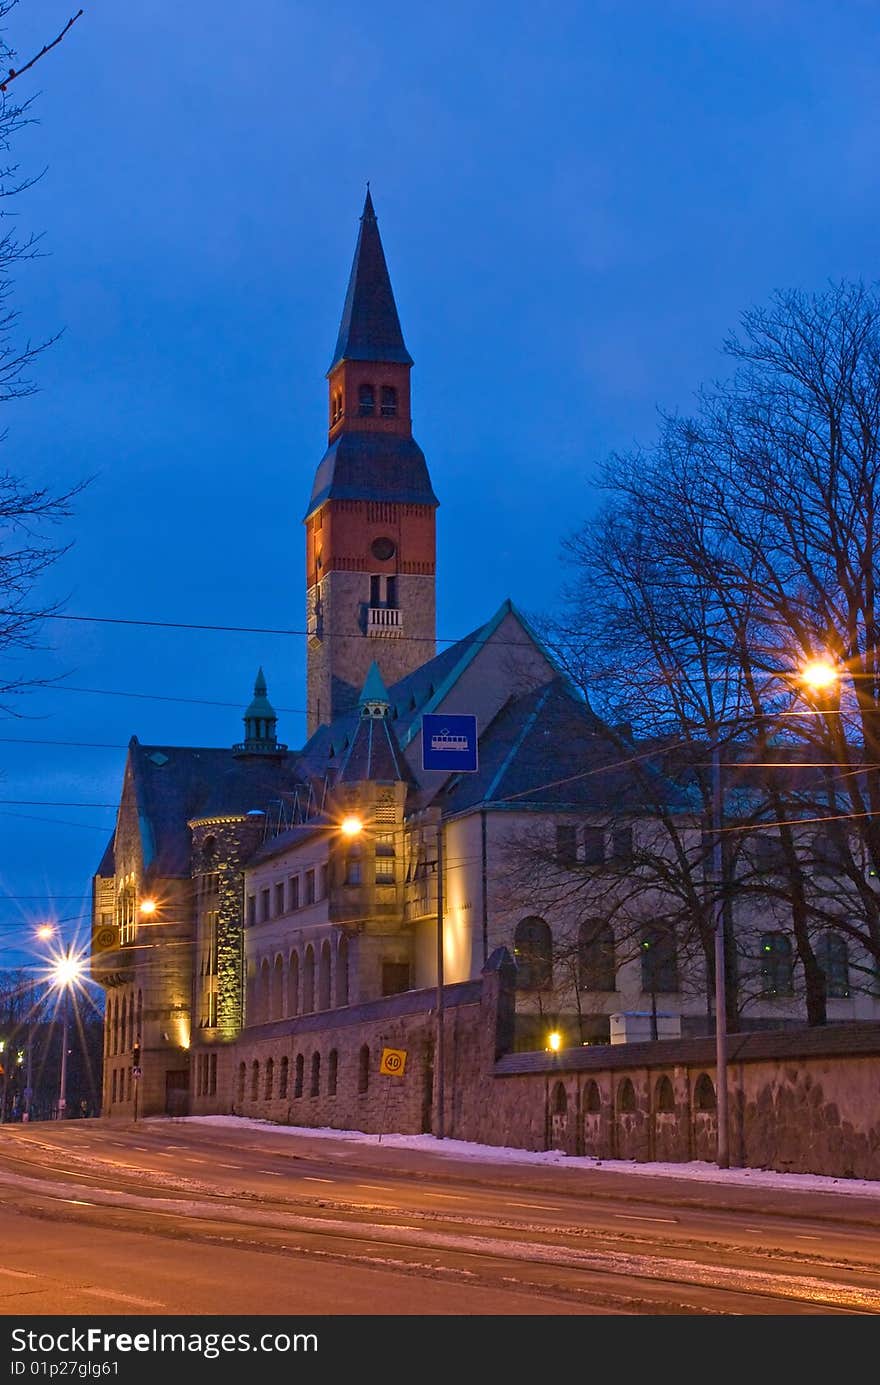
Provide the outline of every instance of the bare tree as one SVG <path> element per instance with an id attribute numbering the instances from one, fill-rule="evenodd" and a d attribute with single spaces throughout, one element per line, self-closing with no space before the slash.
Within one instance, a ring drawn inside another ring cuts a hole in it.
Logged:
<path id="1" fill-rule="evenodd" d="M 727 915 L 759 903 L 794 936 L 811 1024 L 826 1020 L 827 966 L 822 953 L 831 929 L 852 941 L 870 985 L 880 956 L 880 719 L 880 658 L 877 595 L 880 452 L 880 299 L 862 284 L 839 284 L 818 295 L 780 294 L 767 309 L 745 314 L 741 334 L 725 343 L 735 368 L 729 380 L 701 392 L 694 417 L 665 417 L 653 449 L 612 457 L 602 472 L 607 504 L 566 546 L 575 570 L 565 617 L 555 625 L 554 642 L 606 727 L 631 726 L 632 736 L 609 733 L 630 748 L 666 744 L 669 766 L 692 790 L 697 821 L 708 821 L 710 747 L 725 747 L 727 875 L 721 886 Z M 666 825 L 695 933 L 709 941 L 705 854 L 685 852 L 677 841 L 682 819 L 666 818 Z M 798 675 L 804 663 L 824 655 L 839 673 L 832 694 L 812 694 Z M 772 869 L 760 861 L 760 842 L 771 836 L 777 857 Z M 735 980 L 737 958 L 731 932 L 729 981 Z"/>
<path id="2" fill-rule="evenodd" d="M 0 655 L 4 660 L 0 674 L 0 712 L 15 715 L 14 695 L 34 685 L 35 679 L 12 666 L 13 655 L 35 647 L 42 619 L 54 608 L 35 606 L 31 600 L 37 580 L 65 549 L 51 540 L 51 529 L 70 514 L 72 500 L 82 486 L 61 493 L 18 474 L 13 466 L 0 467 Z M 19 313 L 11 304 L 16 268 L 39 254 L 39 237 L 19 237 L 9 223 L 8 201 L 22 195 L 35 181 L 23 176 L 11 153 L 21 128 L 32 122 L 32 99 L 15 97 L 20 88 L 10 86 L 62 40 L 82 11 L 78 11 L 57 37 L 24 65 L 16 69 L 16 55 L 0 28 L 0 69 L 8 75 L 0 85 L 0 402 L 7 403 L 34 393 L 31 368 L 53 339 L 37 343 L 21 339 Z M 0 0 L 1 27 L 19 0 Z M 0 431 L 0 444 L 8 446 L 7 431 Z"/>

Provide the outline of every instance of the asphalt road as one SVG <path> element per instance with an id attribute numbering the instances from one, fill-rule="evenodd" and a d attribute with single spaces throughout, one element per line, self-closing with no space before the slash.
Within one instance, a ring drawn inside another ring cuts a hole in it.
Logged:
<path id="1" fill-rule="evenodd" d="M 714 1315 L 871 1314 L 880 1312 L 880 1244 L 877 1200 L 827 1193 L 767 1190 L 576 1168 L 459 1161 L 438 1154 L 273 1130 L 208 1126 L 194 1121 L 150 1120 L 131 1125 L 96 1120 L 0 1126 L 0 1314 L 5 1315 L 416 1315 Z"/>

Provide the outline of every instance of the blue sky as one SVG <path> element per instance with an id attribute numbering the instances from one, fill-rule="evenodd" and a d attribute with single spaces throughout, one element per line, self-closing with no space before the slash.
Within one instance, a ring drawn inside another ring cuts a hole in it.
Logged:
<path id="1" fill-rule="evenodd" d="M 24 334 L 65 334 L 38 367 L 39 395 L 4 410 L 3 464 L 54 487 L 93 477 L 64 536 L 75 544 L 42 589 L 75 614 L 301 629 L 304 603 L 302 516 L 325 439 L 327 370 L 369 178 L 414 372 L 414 424 L 439 497 L 438 635 L 454 639 L 483 621 L 507 595 L 529 613 L 552 609 L 565 579 L 559 542 L 596 505 L 595 470 L 609 450 L 652 440 L 658 406 L 687 409 L 699 384 L 725 370 L 719 345 L 742 311 L 782 287 L 821 289 L 830 277 L 876 277 L 878 131 L 876 99 L 880 14 L 873 3 L 646 0 L 642 3 L 412 3 L 263 0 L 249 11 L 223 0 L 86 1 L 84 17 L 23 83 L 39 93 L 37 117 L 14 150 L 25 172 L 48 171 L 18 207 L 20 228 L 43 231 L 46 256 L 20 274 L 15 292 Z M 112 809 L 57 806 L 115 802 L 130 734 L 151 743 L 232 744 L 260 663 L 290 745 L 303 741 L 304 640 L 54 622 L 29 668 L 99 692 L 41 691 L 20 702 L 21 718 L 0 723 L 0 799 L 0 823 L 0 963 L 16 960 L 15 946 L 54 895 L 57 917 L 77 915 L 114 819 Z M 76 8 L 58 0 L 23 0 L 7 29 L 21 63 L 57 33 Z"/>

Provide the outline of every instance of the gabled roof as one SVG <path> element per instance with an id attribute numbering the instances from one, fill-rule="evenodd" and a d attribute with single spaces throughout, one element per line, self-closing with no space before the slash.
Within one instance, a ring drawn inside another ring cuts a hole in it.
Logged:
<path id="1" fill-rule="evenodd" d="M 336 346 L 330 368 L 330 372 L 343 360 L 412 364 L 412 360 L 405 346 L 372 200 L 368 188 L 360 223 L 360 228 Z"/>
<path id="2" fill-rule="evenodd" d="M 292 785 L 295 756 L 287 754 L 276 757 L 235 757 L 230 749 L 199 748 L 172 746 L 143 746 L 133 737 L 129 746 L 129 762 L 139 822 L 144 865 L 160 876 L 188 876 L 190 872 L 190 820 L 201 817 L 241 816 L 256 810 L 263 811 L 271 798 Z"/>
<path id="3" fill-rule="evenodd" d="M 634 767 L 603 731 L 602 723 L 558 676 L 554 681 L 508 701 L 479 738 L 479 771 L 451 776 L 435 801 L 442 804 L 444 814 L 463 812 L 482 805 L 526 809 L 568 810 L 584 814 L 633 813 L 651 809 L 660 796 L 671 806 L 687 807 L 687 797 L 653 766 L 639 761 Z"/>

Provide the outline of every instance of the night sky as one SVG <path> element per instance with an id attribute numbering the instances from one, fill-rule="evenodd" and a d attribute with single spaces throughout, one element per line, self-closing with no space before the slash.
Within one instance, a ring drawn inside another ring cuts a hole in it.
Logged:
<path id="1" fill-rule="evenodd" d="M 93 476 L 61 538 L 74 544 L 38 592 L 80 615 L 302 629 L 304 622 L 303 512 L 326 439 L 326 371 L 336 336 L 366 185 L 369 178 L 413 370 L 414 426 L 439 497 L 438 636 L 453 640 L 486 620 L 507 595 L 529 614 L 553 609 L 565 578 L 559 542 L 596 505 L 595 470 L 609 450 L 652 440 L 658 407 L 688 409 L 698 385 L 725 370 L 720 344 L 743 310 L 782 288 L 821 289 L 830 278 L 876 278 L 879 13 L 875 4 L 732 0 L 409 4 L 262 0 L 250 8 L 224 0 L 86 0 L 84 17 L 20 85 L 39 92 L 38 123 L 21 134 L 14 152 L 24 172 L 46 175 L 17 205 L 19 230 L 45 231 L 44 257 L 19 273 L 15 294 L 23 336 L 64 335 L 37 367 L 38 396 L 3 409 L 3 465 L 56 488 Z M 282 739 L 295 748 L 304 738 L 304 638 L 52 622 L 22 668 L 62 682 L 17 701 L 20 717 L 0 722 L 0 964 L 16 962 L 33 920 L 87 913 L 91 878 L 114 823 L 127 741 L 225 746 L 239 739 L 257 665 L 264 665 Z M 57 33 L 78 6 L 65 0 L 22 0 L 7 29 L 21 64 Z"/>

